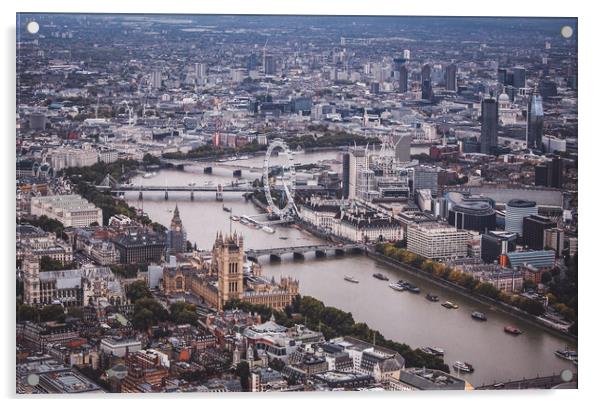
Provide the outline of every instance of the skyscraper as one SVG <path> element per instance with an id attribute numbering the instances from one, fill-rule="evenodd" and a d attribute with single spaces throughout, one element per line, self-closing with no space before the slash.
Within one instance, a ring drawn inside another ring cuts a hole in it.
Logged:
<path id="1" fill-rule="evenodd" d="M 421 70 L 421 83 L 422 99 L 431 99 L 432 88 L 431 79 L 431 66 L 428 64 L 424 64 Z"/>
<path id="2" fill-rule="evenodd" d="M 497 147 L 498 133 L 498 103 L 496 99 L 492 97 L 483 99 L 481 107 L 481 114 L 482 118 L 480 142 L 481 146 L 481 153 L 486 154 L 491 154 L 493 148 Z"/>
<path id="3" fill-rule="evenodd" d="M 434 96 L 432 88 L 432 85 L 430 80 L 425 80 L 422 84 L 422 91 L 421 98 L 425 100 L 432 100 Z"/>
<path id="4" fill-rule="evenodd" d="M 204 63 L 195 63 L 194 67 L 195 71 L 195 75 L 197 79 L 201 80 L 207 76 L 207 65 Z"/>
<path id="5" fill-rule="evenodd" d="M 422 66 L 421 73 L 421 82 L 424 83 L 424 81 L 428 80 L 429 82 L 431 79 L 431 68 L 430 64 L 427 63 Z"/>
<path id="6" fill-rule="evenodd" d="M 497 73 L 497 79 L 499 84 L 503 86 L 507 85 L 507 69 L 503 68 L 498 68 Z"/>
<path id="7" fill-rule="evenodd" d="M 350 178 L 350 153 L 344 153 L 342 159 L 343 157 L 342 164 L 342 198 L 345 199 L 349 198 L 350 184 L 349 186 Z"/>
<path id="8" fill-rule="evenodd" d="M 535 185 L 556 188 L 562 188 L 563 184 L 564 166 L 564 160 L 557 156 L 554 156 L 551 160 L 536 166 L 535 169 Z"/>
<path id="9" fill-rule="evenodd" d="M 151 86 L 153 89 L 157 89 L 161 88 L 162 84 L 162 72 L 159 70 L 154 70 L 151 74 Z"/>
<path id="10" fill-rule="evenodd" d="M 368 170 L 368 146 L 364 147 L 354 147 L 349 149 L 349 198 L 352 199 L 357 197 L 359 188 L 361 183 L 361 175 L 366 170 Z"/>
<path id="11" fill-rule="evenodd" d="M 398 80 L 399 86 L 398 88 L 399 92 L 403 93 L 407 92 L 408 88 L 408 71 L 405 65 L 406 60 L 403 58 L 394 58 L 394 77 Z"/>
<path id="12" fill-rule="evenodd" d="M 526 85 L 526 71 L 524 67 L 514 67 L 513 70 L 513 86 L 518 89 L 520 88 L 524 88 Z"/>
<path id="13" fill-rule="evenodd" d="M 457 90 L 457 67 L 455 64 L 451 64 L 445 67 L 445 76 L 446 90 L 456 92 Z"/>
<path id="14" fill-rule="evenodd" d="M 399 92 L 404 93 L 408 91 L 408 70 L 406 66 L 402 65 L 399 72 Z"/>
<path id="15" fill-rule="evenodd" d="M 541 95 L 535 94 L 530 97 L 527 112 L 527 146 L 530 148 L 542 149 L 542 145 L 544 114 Z"/>
<path id="16" fill-rule="evenodd" d="M 274 75 L 276 72 L 276 63 L 275 58 L 274 56 L 269 54 L 265 54 L 263 60 L 263 64 L 264 74 L 267 75 Z"/>

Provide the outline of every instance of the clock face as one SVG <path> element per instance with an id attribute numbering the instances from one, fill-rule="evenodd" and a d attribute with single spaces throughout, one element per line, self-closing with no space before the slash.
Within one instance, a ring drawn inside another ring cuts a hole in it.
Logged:
<path id="1" fill-rule="evenodd" d="M 178 232 L 180 231 L 180 227 L 178 225 L 175 230 Z"/>

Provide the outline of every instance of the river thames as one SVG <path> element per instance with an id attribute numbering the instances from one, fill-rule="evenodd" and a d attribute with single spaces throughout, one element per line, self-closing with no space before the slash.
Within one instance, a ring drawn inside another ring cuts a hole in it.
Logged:
<path id="1" fill-rule="evenodd" d="M 557 374 L 564 369 L 577 370 L 576 366 L 555 356 L 553 351 L 567 347 L 575 349 L 576 345 L 533 325 L 435 284 L 429 281 L 381 264 L 363 255 L 332 256 L 316 259 L 313 254 L 306 255 L 304 260 L 293 260 L 292 255 L 284 255 L 281 262 L 270 262 L 268 257 L 259 258 L 266 277 L 292 276 L 300 281 L 301 294 L 314 296 L 326 304 L 352 313 L 356 321 L 366 323 L 390 339 L 406 343 L 413 347 L 434 346 L 445 349 L 445 361 L 451 366 L 456 359 L 474 364 L 475 373 L 461 375 L 475 386 L 516 379 Z M 190 242 L 197 243 L 198 249 L 210 249 L 218 231 L 237 231 L 245 237 L 245 248 L 256 249 L 289 246 L 299 246 L 324 242 L 318 238 L 297 228 L 276 226 L 276 233 L 271 234 L 230 221 L 230 213 L 223 210 L 223 206 L 231 208 L 234 215 L 253 215 L 261 212 L 237 193 L 224 194 L 223 202 L 216 201 L 214 193 L 197 193 L 193 202 L 188 193 L 170 193 L 168 201 L 164 199 L 163 193 L 145 193 L 144 200 L 140 201 L 136 193 L 127 193 L 126 200 L 132 205 L 145 211 L 153 221 L 169 226 L 173 209 L 177 203 Z M 132 179 L 131 183 L 148 185 L 229 184 L 232 180 L 232 164 L 260 168 L 264 157 L 254 157 L 246 160 L 215 164 L 211 175 L 204 174 L 201 167 L 186 167 L 186 171 L 164 170 L 149 178 L 140 176 Z M 339 153 L 335 151 L 295 155 L 295 161 L 302 164 L 326 161 L 338 170 Z M 395 291 L 388 287 L 388 282 L 371 277 L 374 272 L 381 272 L 392 281 L 407 280 L 421 288 L 421 294 Z M 519 327 L 525 334 L 516 337 L 503 333 L 503 327 L 510 324 Z M 262 177 L 258 170 L 243 169 L 243 178 L 251 180 Z M 474 321 L 469 314 L 476 310 L 487 313 L 487 322 Z M 448 300 L 458 303 L 459 309 L 450 311 L 439 304 Z M 429 291 L 440 296 L 441 303 L 431 303 L 424 298 Z M 343 280 L 344 275 L 353 275 L 361 283 L 353 285 Z"/>

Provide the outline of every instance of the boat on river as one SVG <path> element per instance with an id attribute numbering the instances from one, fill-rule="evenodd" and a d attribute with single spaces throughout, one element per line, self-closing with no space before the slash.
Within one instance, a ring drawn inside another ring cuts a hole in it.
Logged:
<path id="1" fill-rule="evenodd" d="M 564 350 L 557 350 L 554 352 L 556 356 L 562 359 L 568 360 L 571 361 L 576 361 L 578 357 L 578 355 L 576 351 L 569 350 L 567 346 Z"/>
<path id="2" fill-rule="evenodd" d="M 460 361 L 456 361 L 453 365 L 454 369 L 458 370 L 460 372 L 466 373 L 470 373 L 474 372 L 474 367 L 469 363 Z"/>
<path id="3" fill-rule="evenodd" d="M 447 302 L 440 304 L 444 307 L 450 309 L 458 309 L 459 307 L 458 305 L 450 301 L 445 301 Z"/>
<path id="4" fill-rule="evenodd" d="M 271 234 L 275 233 L 275 230 L 272 228 L 268 226 L 263 226 L 262 229 L 265 232 Z"/>
<path id="5" fill-rule="evenodd" d="M 383 274 L 381 273 L 375 273 L 374 272 L 373 277 L 380 280 L 387 281 L 390 279 Z"/>
<path id="6" fill-rule="evenodd" d="M 352 283 L 359 283 L 359 281 L 353 277 L 351 276 L 345 276 L 344 279 L 345 280 Z"/>
<path id="7" fill-rule="evenodd" d="M 403 287 L 404 289 L 409 291 L 413 293 L 420 293 L 420 288 L 408 282 L 403 280 L 399 280 L 397 284 Z"/>
<path id="8" fill-rule="evenodd" d="M 486 321 L 487 319 L 486 315 L 484 313 L 476 311 L 474 311 L 471 313 L 471 317 L 476 320 L 482 321 Z"/>
<path id="9" fill-rule="evenodd" d="M 504 331 L 507 333 L 514 335 L 519 335 L 523 333 L 519 328 L 512 326 L 509 325 L 504 327 Z"/>
<path id="10" fill-rule="evenodd" d="M 438 302 L 439 300 L 439 296 L 436 295 L 431 293 L 427 293 L 426 297 L 425 298 L 430 301 L 433 302 Z"/>
<path id="11" fill-rule="evenodd" d="M 400 292 L 405 290 L 405 287 L 402 286 L 397 283 L 391 283 L 390 282 L 389 287 L 397 291 L 401 291 Z"/>
<path id="12" fill-rule="evenodd" d="M 406 289 L 411 292 L 417 294 L 421 292 L 420 288 L 410 283 L 406 283 L 405 286 Z"/>

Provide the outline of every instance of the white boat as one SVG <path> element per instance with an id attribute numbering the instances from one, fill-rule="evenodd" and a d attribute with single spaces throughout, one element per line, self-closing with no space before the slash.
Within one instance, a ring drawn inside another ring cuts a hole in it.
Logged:
<path id="1" fill-rule="evenodd" d="M 241 218 L 235 215 L 231 215 L 231 220 L 235 221 L 239 221 L 240 219 Z"/>
<path id="2" fill-rule="evenodd" d="M 401 291 L 400 292 L 405 290 L 405 287 L 404 287 L 397 283 L 391 283 L 390 282 L 389 287 L 397 291 Z"/>
<path id="3" fill-rule="evenodd" d="M 353 277 L 351 276 L 345 276 L 344 279 L 345 280 L 349 282 L 355 283 L 359 283 L 359 281 Z"/>
<path id="4" fill-rule="evenodd" d="M 275 230 L 272 228 L 268 226 L 263 226 L 262 229 L 264 232 L 272 234 L 275 233 Z"/>
<path id="5" fill-rule="evenodd" d="M 557 350 L 555 351 L 555 355 L 560 358 L 571 361 L 573 360 L 577 360 L 578 356 L 578 355 L 576 351 L 569 350 L 568 347 L 563 350 Z"/>
<path id="6" fill-rule="evenodd" d="M 465 373 L 470 373 L 474 372 L 474 368 L 471 364 L 464 362 L 460 361 L 456 361 L 453 365 L 454 368 L 459 371 Z"/>

